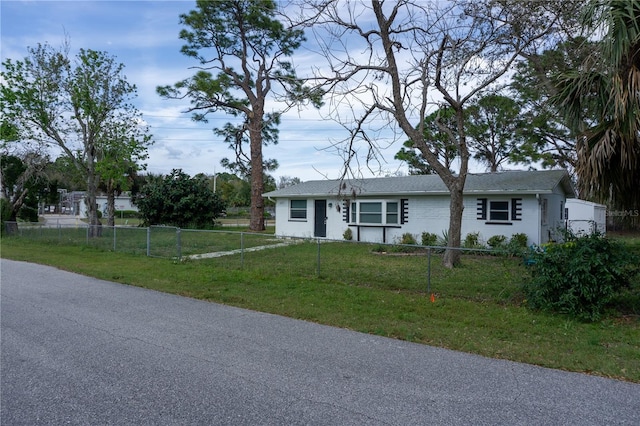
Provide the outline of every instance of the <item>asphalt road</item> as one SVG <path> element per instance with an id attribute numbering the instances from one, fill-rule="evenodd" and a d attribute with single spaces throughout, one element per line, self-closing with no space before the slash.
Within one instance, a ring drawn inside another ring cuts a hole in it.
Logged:
<path id="1" fill-rule="evenodd" d="M 640 385 L 498 360 L 353 332 L 291 319 L 224 306 L 93 279 L 37 265 L 1 259 L 1 425 L 75 424 L 90 425 L 427 425 L 589 425 L 640 424 Z"/>

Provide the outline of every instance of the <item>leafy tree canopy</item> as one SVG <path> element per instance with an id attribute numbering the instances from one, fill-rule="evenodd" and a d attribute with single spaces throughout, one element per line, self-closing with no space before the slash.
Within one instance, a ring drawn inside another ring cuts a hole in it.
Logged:
<path id="1" fill-rule="evenodd" d="M 152 180 L 143 187 L 135 199 L 135 203 L 139 209 L 141 217 L 145 226 L 152 225 L 169 225 L 184 228 L 206 229 L 214 226 L 214 221 L 224 211 L 225 206 L 206 179 L 190 176 L 179 169 L 174 169 L 171 173 L 161 178 Z"/>

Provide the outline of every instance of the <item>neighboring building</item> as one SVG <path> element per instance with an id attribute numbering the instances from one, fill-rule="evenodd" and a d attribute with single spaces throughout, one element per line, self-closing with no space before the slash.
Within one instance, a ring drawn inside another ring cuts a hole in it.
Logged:
<path id="1" fill-rule="evenodd" d="M 603 234 L 606 233 L 606 206 L 592 202 L 578 199 L 569 199 L 566 201 L 567 215 L 567 221 L 568 227 L 574 234 L 590 234 L 596 231 Z"/>
<path id="2" fill-rule="evenodd" d="M 122 195 L 115 197 L 115 211 L 139 211 L 138 207 L 132 202 L 131 196 L 127 193 L 123 193 Z M 82 197 L 78 197 L 73 211 L 75 215 L 79 215 L 81 219 L 87 217 L 87 210 L 85 202 L 84 193 Z M 98 210 L 102 212 L 103 216 L 106 215 L 107 207 L 107 195 L 98 195 L 96 198 L 96 202 L 98 206 Z"/>
<path id="3" fill-rule="evenodd" d="M 342 239 L 346 229 L 351 229 L 355 240 L 370 242 L 398 242 L 404 233 L 412 233 L 420 242 L 422 231 L 441 235 L 448 230 L 450 197 L 447 188 L 437 175 L 412 176 L 341 181 L 335 180 L 310 181 L 267 193 L 263 196 L 276 201 L 276 235 L 282 236 Z M 479 232 L 481 241 L 485 241 L 493 235 L 503 235 L 507 237 L 517 233 L 527 234 L 529 244 L 541 244 L 556 238 L 558 229 L 565 227 L 565 200 L 575 195 L 569 176 L 565 170 L 544 171 L 514 171 L 468 175 L 465 187 L 462 238 L 468 233 Z"/>

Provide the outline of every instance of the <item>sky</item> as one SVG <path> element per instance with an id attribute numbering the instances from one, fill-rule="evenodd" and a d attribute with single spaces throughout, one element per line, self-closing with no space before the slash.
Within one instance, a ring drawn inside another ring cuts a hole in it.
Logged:
<path id="1" fill-rule="evenodd" d="M 189 100 L 165 100 L 156 95 L 156 86 L 171 85 L 192 75 L 195 60 L 179 53 L 183 42 L 178 36 L 180 30 L 179 15 L 195 9 L 195 0 L 153 1 L 133 1 L 101 0 L 87 1 L 1 0 L 0 5 L 0 55 L 3 62 L 7 59 L 22 60 L 28 55 L 27 48 L 46 43 L 56 48 L 62 45 L 66 36 L 70 40 L 72 57 L 81 48 L 107 52 L 125 66 L 124 73 L 128 81 L 137 86 L 138 96 L 133 102 L 149 126 L 155 143 L 148 150 L 147 171 L 156 174 L 166 174 L 176 167 L 191 175 L 202 173 L 210 175 L 227 171 L 219 164 L 223 157 L 233 159 L 234 154 L 212 129 L 229 121 L 229 117 L 221 112 L 209 116 L 209 123 L 195 123 L 187 111 Z M 343 157 L 334 148 L 335 144 L 348 136 L 347 131 L 326 116 L 325 112 L 309 108 L 284 114 L 280 127 L 279 144 L 264 148 L 264 157 L 277 159 L 280 166 L 272 175 L 277 179 L 282 176 L 297 177 L 304 181 L 340 177 L 343 166 Z M 360 152 L 360 162 L 352 165 L 364 178 L 408 172 L 406 166 L 392 158 L 400 148 L 403 141 L 394 141 L 391 128 L 380 133 L 380 145 L 386 147 L 381 153 L 386 162 L 366 167 L 366 151 Z M 304 45 L 293 57 L 295 64 L 304 66 L 310 56 Z"/>

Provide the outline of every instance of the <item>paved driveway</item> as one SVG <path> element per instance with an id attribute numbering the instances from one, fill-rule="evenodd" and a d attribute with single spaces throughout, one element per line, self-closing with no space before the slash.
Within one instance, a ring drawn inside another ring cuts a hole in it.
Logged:
<path id="1" fill-rule="evenodd" d="M 60 226 L 65 227 L 76 226 L 80 226 L 84 227 L 88 225 L 81 220 L 79 216 L 72 215 L 50 214 L 43 215 L 45 222 L 45 227 L 56 227 Z"/>
<path id="2" fill-rule="evenodd" d="M 253 312 L 88 278 L 47 267 L 2 259 L 1 265 L 1 425 L 71 424 L 159 425 L 462 425 L 587 425 L 640 424 L 640 385 L 524 365 L 378 337 L 257 312 Z"/>

